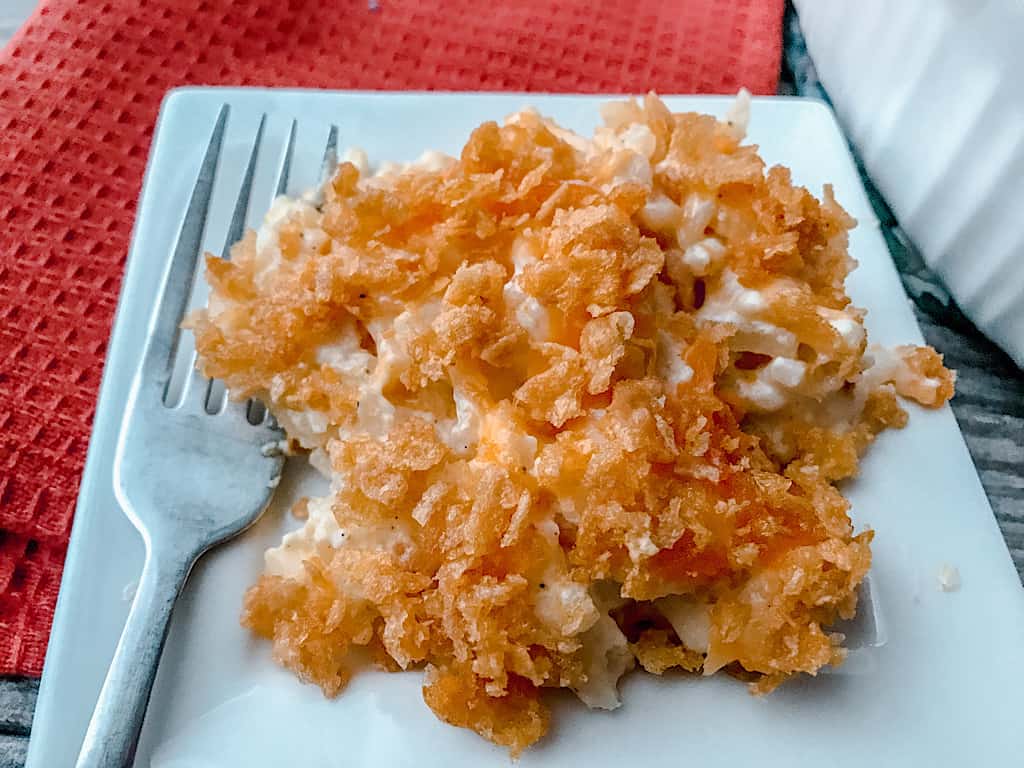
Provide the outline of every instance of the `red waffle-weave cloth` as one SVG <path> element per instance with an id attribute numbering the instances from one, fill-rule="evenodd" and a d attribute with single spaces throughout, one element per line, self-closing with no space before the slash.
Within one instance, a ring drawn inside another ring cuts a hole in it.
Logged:
<path id="1" fill-rule="evenodd" d="M 514 1 L 317 0 L 46 0 L 0 57 L 0 673 L 39 674 L 42 665 L 135 205 L 159 103 L 168 88 L 188 84 L 377 89 L 504 90 L 551 92 L 735 92 L 741 85 L 758 94 L 775 92 L 780 58 L 782 0 L 520 0 Z"/>

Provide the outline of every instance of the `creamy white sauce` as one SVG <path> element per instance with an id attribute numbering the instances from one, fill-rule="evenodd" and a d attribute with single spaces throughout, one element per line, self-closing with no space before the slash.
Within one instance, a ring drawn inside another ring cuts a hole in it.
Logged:
<path id="1" fill-rule="evenodd" d="M 660 234 L 674 234 L 683 216 L 683 209 L 668 197 L 660 192 L 655 192 L 650 196 L 639 214 L 640 221 L 649 229 Z"/>
<path id="2" fill-rule="evenodd" d="M 760 376 L 781 386 L 792 389 L 799 387 L 805 380 L 807 372 L 807 364 L 802 361 L 788 358 L 779 357 L 774 359 L 757 372 Z"/>
<path id="3" fill-rule="evenodd" d="M 770 306 L 771 286 L 761 291 L 742 286 L 732 269 L 724 269 L 715 290 L 708 294 L 703 305 L 696 313 L 698 324 L 710 322 L 727 323 L 736 326 L 737 332 L 730 342 L 733 349 L 783 357 L 795 358 L 799 341 L 795 334 L 760 318 Z"/>
<path id="4" fill-rule="evenodd" d="M 373 338 L 377 349 L 377 366 L 374 372 L 374 377 L 381 390 L 389 384 L 398 381 L 402 373 L 408 369 L 412 362 L 407 350 L 409 339 L 427 330 L 442 310 L 441 300 L 433 300 L 403 310 L 393 317 L 381 317 L 367 324 L 367 330 Z"/>
<path id="5" fill-rule="evenodd" d="M 527 332 L 532 340 L 539 343 L 546 341 L 550 336 L 550 318 L 547 310 L 536 297 L 529 294 L 522 288 L 521 280 L 525 270 L 528 266 L 538 261 L 533 242 L 526 237 L 519 237 L 513 244 L 512 249 L 513 275 L 503 288 L 503 297 L 507 310 L 513 313 L 517 321 Z"/>
<path id="6" fill-rule="evenodd" d="M 359 389 L 357 413 L 357 423 L 351 432 L 363 432 L 379 439 L 384 438 L 395 422 L 396 408 L 382 393 L 387 380 L 381 376 L 379 359 L 363 348 L 353 320 L 343 325 L 334 341 L 320 346 L 316 353 L 317 364 L 330 367 L 343 375 Z"/>
<path id="7" fill-rule="evenodd" d="M 742 379 L 738 380 L 736 384 L 737 393 L 745 404 L 757 411 L 764 412 L 772 412 L 780 410 L 786 406 L 789 401 L 788 393 L 785 388 L 781 387 L 774 383 L 762 379 L 755 376 L 752 380 Z"/>
<path id="8" fill-rule="evenodd" d="M 317 364 L 330 367 L 346 376 L 369 377 L 375 369 L 377 362 L 376 357 L 361 347 L 360 339 L 356 332 L 354 324 L 350 321 L 343 325 L 334 341 L 320 345 L 316 350 L 315 357 Z"/>
<path id="9" fill-rule="evenodd" d="M 866 333 L 864 326 L 856 317 L 847 312 L 824 307 L 818 307 L 817 312 L 828 322 L 841 338 L 845 346 L 853 349 L 857 348 L 863 343 Z"/>
<path id="10" fill-rule="evenodd" d="M 661 598 L 655 601 L 655 606 L 670 623 L 684 646 L 691 650 L 706 654 L 709 646 L 710 624 L 710 613 L 706 603 L 694 597 L 673 595 Z"/>
<path id="11" fill-rule="evenodd" d="M 361 178 L 365 178 L 370 175 L 370 166 L 367 153 L 361 148 L 357 147 L 349 147 L 342 153 L 340 161 L 350 163 L 358 169 Z"/>
<path id="12" fill-rule="evenodd" d="M 543 588 L 538 587 L 535 592 L 535 613 L 542 622 L 554 631 L 569 637 L 573 637 L 591 628 L 599 620 L 599 614 L 585 585 L 573 581 L 566 576 L 557 576 L 549 572 L 545 579 Z"/>
<path id="13" fill-rule="evenodd" d="M 585 683 L 573 689 L 577 696 L 590 708 L 611 709 L 617 708 L 621 704 L 617 690 L 617 683 L 621 676 L 634 666 L 634 657 L 629 649 L 627 640 L 615 622 L 608 614 L 624 602 L 619 595 L 619 585 L 612 582 L 595 582 L 590 592 L 600 618 L 580 637 L 583 646 L 581 651 L 587 678 Z"/>
<path id="14" fill-rule="evenodd" d="M 500 460 L 514 469 L 525 467 L 528 472 L 533 470 L 538 447 L 537 438 L 520 429 L 500 411 L 491 410 L 484 413 L 479 419 L 480 427 L 478 435 L 479 442 L 483 445 Z"/>
<path id="15" fill-rule="evenodd" d="M 751 114 L 751 93 L 745 88 L 741 88 L 726 114 L 724 121 L 729 128 L 732 135 L 738 142 L 746 137 Z"/>
<path id="16" fill-rule="evenodd" d="M 622 183 L 638 183 L 649 189 L 653 186 L 653 172 L 649 161 L 656 149 L 657 141 L 647 124 L 633 122 L 619 126 L 617 130 L 604 126 L 597 129 L 592 140 L 556 124 L 550 120 L 543 119 L 545 127 L 561 140 L 576 150 L 581 161 L 586 162 L 599 158 L 601 164 L 595 173 L 606 180 L 602 185 L 602 191 L 607 193 Z M 527 109 L 506 118 L 506 124 L 518 124 L 523 122 L 526 114 L 536 115 L 536 110 Z"/>
<path id="17" fill-rule="evenodd" d="M 265 556 L 266 574 L 301 580 L 304 575 L 303 562 L 316 554 L 327 563 L 332 559 L 333 552 L 344 547 L 373 551 L 384 551 L 394 553 L 410 549 L 412 545 L 412 539 L 402 523 L 397 521 L 390 525 L 354 526 L 343 528 L 339 526 L 332 507 L 332 497 L 310 498 L 307 504 L 308 517 L 301 528 L 285 535 L 280 546 L 266 550 Z"/>
<path id="18" fill-rule="evenodd" d="M 771 412 L 779 410 L 797 400 L 801 386 L 806 379 L 807 365 L 801 361 L 778 356 L 759 369 L 736 380 L 736 391 L 748 407 L 757 412 Z"/>
<path id="19" fill-rule="evenodd" d="M 550 337 L 549 317 L 548 312 L 538 299 L 519 290 L 518 286 L 512 285 L 506 293 L 506 301 L 516 301 L 516 295 L 517 291 L 521 297 L 515 309 L 516 320 L 535 341 L 543 341 Z"/>
<path id="20" fill-rule="evenodd" d="M 313 409 L 308 409 L 300 411 L 280 407 L 275 409 L 275 415 L 280 425 L 290 437 L 298 441 L 301 447 L 308 449 L 322 446 L 330 426 L 330 421 L 327 413 Z"/>
<path id="21" fill-rule="evenodd" d="M 706 275 L 723 260 L 726 250 L 725 245 L 718 239 L 711 236 L 684 248 L 682 259 L 683 263 L 697 276 L 702 276 Z"/>
<path id="22" fill-rule="evenodd" d="M 633 123 L 620 132 L 604 127 L 596 129 L 592 150 L 603 155 L 602 166 L 598 173 L 610 178 L 603 186 L 604 191 L 609 191 L 619 184 L 630 182 L 641 184 L 649 189 L 653 184 L 653 173 L 649 160 L 656 148 L 656 140 L 653 134 L 645 124 Z"/>
<path id="23" fill-rule="evenodd" d="M 914 389 L 922 387 L 931 390 L 936 390 L 942 385 L 941 380 L 935 377 L 921 377 L 910 368 L 899 351 L 874 344 L 869 346 L 864 356 L 864 369 L 857 387 L 862 390 L 864 398 L 872 391 L 889 382 L 893 383 L 900 389 Z"/>
<path id="24" fill-rule="evenodd" d="M 438 421 L 436 425 L 436 433 L 439 439 L 456 455 L 467 455 L 478 443 L 481 426 L 481 413 L 476 403 L 456 388 L 453 394 L 456 410 L 455 420 L 449 419 Z"/>
<path id="25" fill-rule="evenodd" d="M 679 384 L 689 382 L 692 378 L 694 372 L 690 366 L 684 361 L 683 356 L 685 349 L 684 343 L 663 329 L 657 332 L 656 349 L 658 364 L 657 370 L 658 376 L 672 393 Z"/>
<path id="26" fill-rule="evenodd" d="M 651 533 L 649 520 L 647 526 L 643 531 L 629 533 L 626 538 L 626 545 L 631 559 L 634 563 L 638 563 L 658 553 L 660 549 L 651 538 Z"/>
<path id="27" fill-rule="evenodd" d="M 301 198 L 291 198 L 281 194 L 273 200 L 268 211 L 256 232 L 255 257 L 255 285 L 261 290 L 265 290 L 270 280 L 283 265 L 283 259 L 280 247 L 280 233 L 285 224 L 294 220 L 301 226 L 304 242 L 311 247 L 318 247 L 327 241 L 328 237 L 324 231 L 316 226 L 317 212 L 311 201 Z"/>
<path id="28" fill-rule="evenodd" d="M 304 573 L 302 562 L 317 553 L 330 559 L 329 550 L 343 546 L 345 536 L 334 517 L 330 497 L 310 499 L 307 505 L 308 517 L 302 528 L 285 535 L 280 545 L 267 550 L 265 554 L 266 571 L 268 575 L 297 579 L 301 579 Z"/>
<path id="29" fill-rule="evenodd" d="M 647 125 L 642 123 L 632 123 L 617 136 L 620 146 L 650 160 L 658 146 L 656 138 Z"/>
<path id="30" fill-rule="evenodd" d="M 696 192 L 691 192 L 683 202 L 682 209 L 682 217 L 676 232 L 676 240 L 679 247 L 685 249 L 701 241 L 705 238 L 704 232 L 716 212 L 716 204 L 713 198 Z"/>

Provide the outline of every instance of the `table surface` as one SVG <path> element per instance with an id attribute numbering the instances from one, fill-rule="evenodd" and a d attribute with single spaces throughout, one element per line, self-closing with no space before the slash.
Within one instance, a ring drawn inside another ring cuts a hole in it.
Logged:
<path id="1" fill-rule="evenodd" d="M 937 281 L 922 266 L 880 197 L 873 193 L 876 208 L 928 343 L 945 355 L 945 363 L 958 371 L 957 394 L 951 403 L 1015 565 L 1024 582 L 1024 373 L 998 348 L 971 326 L 949 303 Z M 0 768 L 19 768 L 24 762 L 38 685 L 35 679 L 0 677 Z M 780 92 L 822 96 L 811 65 L 803 50 L 797 20 L 791 9 L 787 9 L 786 30 L 786 58 Z M 0 11 L 0 47 L 35 6 L 35 0 L 7 0 L 13 4 Z"/>

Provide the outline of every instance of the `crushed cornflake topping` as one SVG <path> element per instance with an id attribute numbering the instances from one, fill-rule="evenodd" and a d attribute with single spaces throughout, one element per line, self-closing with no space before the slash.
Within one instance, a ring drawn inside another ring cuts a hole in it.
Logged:
<path id="1" fill-rule="evenodd" d="M 820 199 L 792 183 L 788 169 L 765 166 L 754 147 L 742 143 L 751 109 L 743 94 L 725 122 L 700 114 L 672 114 L 655 95 L 607 104 L 593 137 L 580 136 L 528 109 L 475 129 L 457 158 L 433 152 L 408 165 L 380 164 L 374 174 L 365 153 L 351 151 L 326 186 L 300 199 L 278 198 L 262 226 L 233 247 L 231 261 L 207 258 L 210 306 L 191 317 L 204 375 L 225 380 L 233 396 L 264 401 L 292 442 L 266 445 L 267 456 L 296 445 L 331 482 L 331 492 L 295 508 L 303 525 L 267 554 L 264 576 L 246 594 L 243 623 L 273 643 L 274 659 L 333 697 L 357 669 L 350 650 L 362 646 L 384 670 L 424 668 L 424 701 L 444 721 L 472 730 L 517 754 L 547 733 L 551 714 L 541 690 L 568 687 L 591 707 L 618 707 L 617 680 L 636 666 L 655 675 L 674 668 L 706 674 L 725 668 L 765 693 L 789 677 L 841 662 L 845 652 L 828 626 L 856 611 L 857 589 L 871 563 L 871 531 L 855 532 L 836 482 L 856 474 L 859 458 L 880 431 L 907 423 L 899 396 L 937 407 L 953 396 L 953 376 L 930 347 L 868 348 L 861 311 L 845 295 L 851 219 L 826 187 Z"/>
<path id="2" fill-rule="evenodd" d="M 291 509 L 292 516 L 297 520 L 306 521 L 309 516 L 309 501 L 308 497 L 303 497 L 294 503 Z"/>

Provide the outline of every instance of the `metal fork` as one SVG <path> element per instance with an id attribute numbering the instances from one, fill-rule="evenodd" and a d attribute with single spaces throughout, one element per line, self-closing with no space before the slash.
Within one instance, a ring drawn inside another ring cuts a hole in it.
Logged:
<path id="1" fill-rule="evenodd" d="M 126 406 L 115 457 L 114 485 L 121 507 L 145 540 L 146 559 L 134 601 L 91 720 L 76 764 L 78 768 L 121 768 L 132 763 L 175 602 L 195 561 L 207 550 L 246 529 L 265 511 L 283 467 L 282 453 L 265 448 L 284 436 L 274 421 L 253 403 L 224 402 L 219 390 L 192 367 L 179 402 L 170 402 L 169 390 L 179 336 L 179 324 L 189 302 L 229 112 L 226 104 L 219 113 L 186 213 L 172 257 L 164 275 L 160 298 L 149 329 L 148 339 Z M 230 225 L 225 250 L 242 237 L 266 115 L 257 132 Z M 285 191 L 297 128 L 293 120 L 276 187 L 279 194 Z M 336 129 L 332 128 L 324 161 L 325 170 L 335 163 Z"/>

